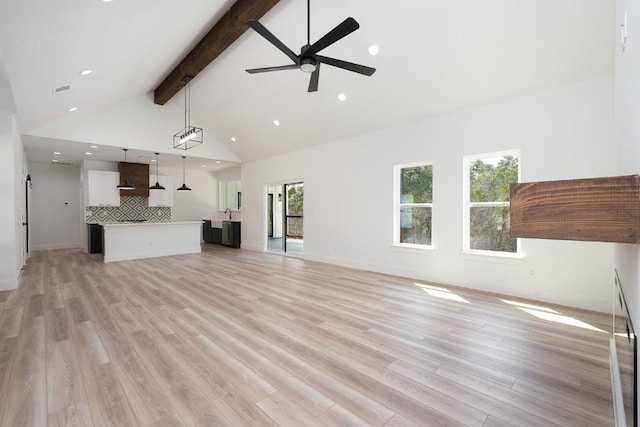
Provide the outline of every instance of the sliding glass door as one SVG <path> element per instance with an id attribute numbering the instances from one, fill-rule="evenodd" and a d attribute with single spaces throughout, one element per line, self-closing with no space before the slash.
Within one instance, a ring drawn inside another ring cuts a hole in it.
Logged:
<path id="1" fill-rule="evenodd" d="M 291 183 L 282 183 L 267 185 L 266 215 L 267 250 L 271 252 L 279 252 L 297 255 L 302 255 L 304 251 L 304 187 L 302 182 L 295 182 Z"/>

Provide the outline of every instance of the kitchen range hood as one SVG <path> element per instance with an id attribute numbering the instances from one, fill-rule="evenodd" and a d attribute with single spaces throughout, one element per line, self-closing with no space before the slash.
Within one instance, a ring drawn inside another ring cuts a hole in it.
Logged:
<path id="1" fill-rule="evenodd" d="M 123 162 L 119 162 L 118 167 L 120 175 L 120 181 L 122 182 L 126 181 L 136 188 L 132 190 L 120 190 L 120 196 L 130 196 L 149 197 L 149 164 L 144 164 Z"/>

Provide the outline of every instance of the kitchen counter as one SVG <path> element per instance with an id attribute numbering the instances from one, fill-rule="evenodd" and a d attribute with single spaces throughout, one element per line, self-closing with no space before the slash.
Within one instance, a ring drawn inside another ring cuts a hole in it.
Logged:
<path id="1" fill-rule="evenodd" d="M 197 253 L 201 253 L 200 241 L 202 221 L 183 221 L 181 222 L 135 222 L 107 223 L 101 224 L 104 229 L 104 237 L 103 241 L 104 251 L 104 262 L 109 262 L 165 256 Z"/>

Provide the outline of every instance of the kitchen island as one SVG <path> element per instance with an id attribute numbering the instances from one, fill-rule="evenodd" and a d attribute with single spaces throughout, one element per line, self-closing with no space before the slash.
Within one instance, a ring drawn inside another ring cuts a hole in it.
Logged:
<path id="1" fill-rule="evenodd" d="M 125 223 L 103 223 L 103 262 L 108 262 L 196 253 L 202 252 L 200 246 L 202 221 L 187 221 L 183 222 L 147 222 Z"/>

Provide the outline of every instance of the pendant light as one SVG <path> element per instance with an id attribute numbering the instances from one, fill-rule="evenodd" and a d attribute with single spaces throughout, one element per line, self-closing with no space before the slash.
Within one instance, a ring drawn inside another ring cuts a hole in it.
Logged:
<path id="1" fill-rule="evenodd" d="M 177 191 L 191 191 L 191 188 L 187 187 L 185 183 L 186 179 L 185 178 L 186 173 L 185 170 L 185 166 L 186 156 L 182 156 L 183 160 L 183 182 L 182 186 L 177 189 Z"/>
<path id="2" fill-rule="evenodd" d="M 159 163 L 158 159 L 159 153 L 157 152 L 153 154 L 157 155 L 156 156 L 156 183 L 152 186 L 149 187 L 150 190 L 165 190 L 165 187 L 159 184 L 158 175 L 158 163 Z"/>
<path id="3" fill-rule="evenodd" d="M 189 83 L 193 78 L 189 76 L 184 77 L 185 93 L 185 127 L 173 136 L 173 148 L 187 150 L 203 143 L 203 129 L 191 126 L 190 121 L 190 90 Z"/>
<path id="4" fill-rule="evenodd" d="M 135 188 L 135 186 L 127 182 L 129 181 L 125 178 L 124 183 L 120 183 L 117 187 L 118 189 L 123 190 L 134 190 Z M 127 153 L 128 149 L 127 148 L 123 148 L 123 150 L 125 154 L 125 159 L 124 161 L 126 164 L 127 160 Z"/>

